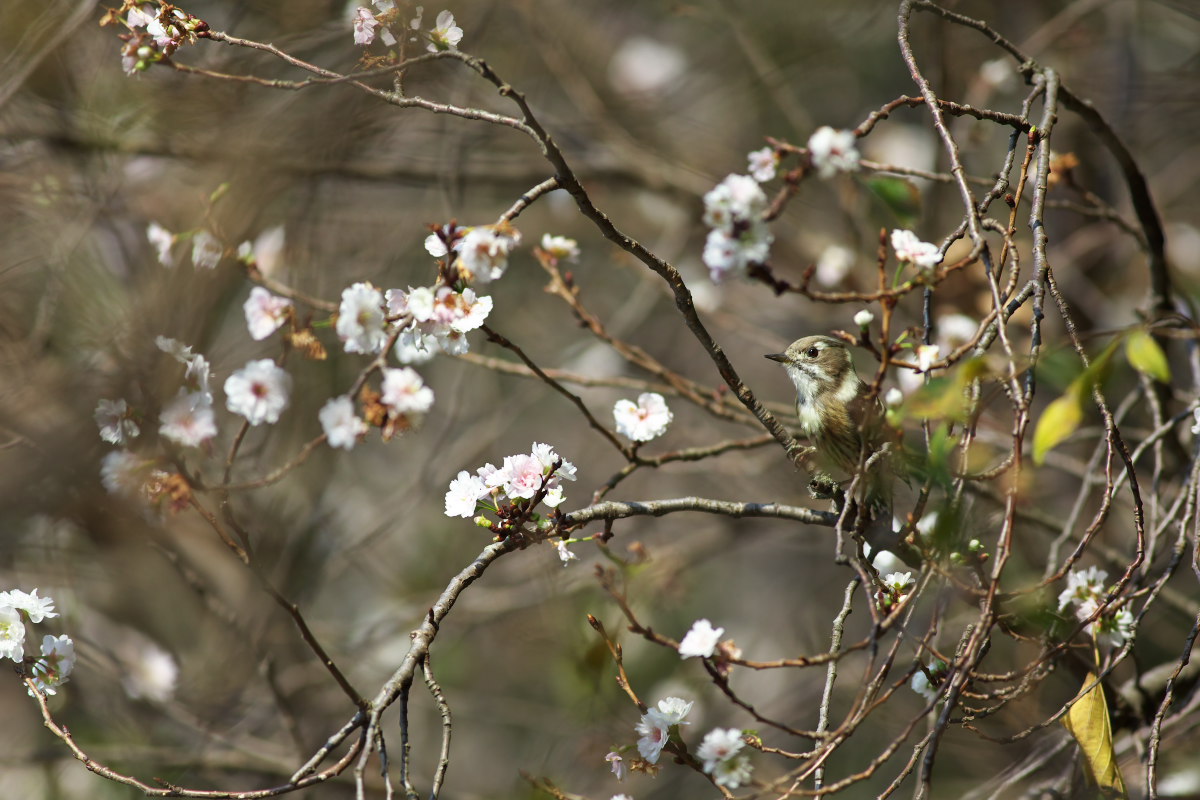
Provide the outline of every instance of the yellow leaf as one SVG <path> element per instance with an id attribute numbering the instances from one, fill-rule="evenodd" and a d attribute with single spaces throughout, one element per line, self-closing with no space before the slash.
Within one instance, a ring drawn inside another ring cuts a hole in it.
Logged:
<path id="1" fill-rule="evenodd" d="M 1033 439 L 1033 459 L 1036 464 L 1041 465 L 1047 452 L 1071 435 L 1083 419 L 1082 396 L 1081 388 L 1076 380 L 1065 393 L 1047 406 L 1037 424 Z"/>
<path id="2" fill-rule="evenodd" d="M 1170 369 L 1166 356 L 1156 341 L 1145 330 L 1136 330 L 1128 334 L 1125 340 L 1126 357 L 1134 368 L 1160 382 L 1169 383 L 1171 379 Z"/>
<path id="3" fill-rule="evenodd" d="M 1096 675 L 1089 673 L 1083 682 L 1085 686 L 1094 684 L 1091 689 L 1078 698 L 1062 719 L 1064 725 L 1080 746 L 1093 784 L 1099 789 L 1103 798 L 1127 798 L 1127 792 L 1120 773 L 1113 748 L 1111 725 L 1102 685 L 1096 681 Z"/>

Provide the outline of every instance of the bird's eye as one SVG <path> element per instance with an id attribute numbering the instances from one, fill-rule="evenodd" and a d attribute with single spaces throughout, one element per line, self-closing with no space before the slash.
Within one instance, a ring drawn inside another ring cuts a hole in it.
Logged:
<path id="1" fill-rule="evenodd" d="M 813 359 L 817 358 L 819 354 L 819 350 L 816 346 L 812 346 L 806 350 L 806 356 Z"/>

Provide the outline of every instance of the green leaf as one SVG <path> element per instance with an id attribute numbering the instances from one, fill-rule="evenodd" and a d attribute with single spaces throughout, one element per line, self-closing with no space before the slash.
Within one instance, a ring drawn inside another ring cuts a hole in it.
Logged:
<path id="1" fill-rule="evenodd" d="M 1134 330 L 1125 337 L 1125 352 L 1130 364 L 1137 370 L 1162 383 L 1169 383 L 1171 379 L 1169 364 L 1163 351 L 1156 341 L 1144 330 Z"/>
<path id="2" fill-rule="evenodd" d="M 1084 686 L 1094 684 L 1092 688 L 1076 700 L 1061 721 L 1080 746 L 1092 784 L 1098 788 L 1104 798 L 1122 798 L 1128 795 L 1117 763 L 1112 740 L 1111 724 L 1102 684 L 1098 683 L 1094 674 L 1090 673 L 1084 679 Z"/>
<path id="3" fill-rule="evenodd" d="M 876 177 L 867 181 L 866 185 L 903 227 L 911 227 L 919 217 L 921 208 L 921 193 L 914 184 L 906 179 L 895 177 Z"/>
<path id="4" fill-rule="evenodd" d="M 1067 390 L 1064 394 L 1049 404 L 1042 414 L 1035 429 L 1033 441 L 1033 461 L 1038 465 L 1042 464 L 1048 452 L 1068 437 L 1077 429 L 1083 418 L 1082 390 L 1083 384 L 1080 380 L 1085 376 L 1080 376 Z"/>

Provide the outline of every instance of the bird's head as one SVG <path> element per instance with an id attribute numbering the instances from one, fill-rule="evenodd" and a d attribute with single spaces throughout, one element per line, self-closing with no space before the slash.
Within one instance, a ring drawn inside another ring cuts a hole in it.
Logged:
<path id="1" fill-rule="evenodd" d="M 814 335 L 801 338 L 791 344 L 783 353 L 768 354 L 764 357 L 782 364 L 796 387 L 799 405 L 804 406 L 819 398 L 847 403 L 858 393 L 861 382 L 853 367 L 852 358 L 846 344 L 840 340 L 826 335 Z"/>

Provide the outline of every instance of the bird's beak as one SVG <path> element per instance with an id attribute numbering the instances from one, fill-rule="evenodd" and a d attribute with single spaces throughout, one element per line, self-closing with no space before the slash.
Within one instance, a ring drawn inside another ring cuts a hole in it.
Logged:
<path id="1" fill-rule="evenodd" d="M 772 354 L 765 354 L 765 358 L 778 362 L 783 363 L 787 363 L 788 359 L 785 353 L 774 353 Z"/>

